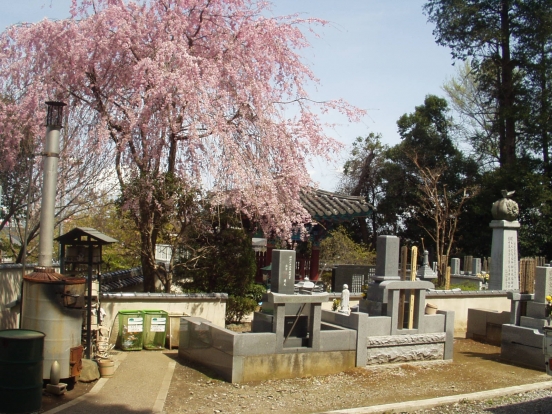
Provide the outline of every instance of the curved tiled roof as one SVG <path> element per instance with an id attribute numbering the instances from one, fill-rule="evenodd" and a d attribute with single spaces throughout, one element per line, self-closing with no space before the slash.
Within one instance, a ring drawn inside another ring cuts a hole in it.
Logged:
<path id="1" fill-rule="evenodd" d="M 301 193 L 301 202 L 312 218 L 316 220 L 343 221 L 358 217 L 366 217 L 371 215 L 373 210 L 373 206 L 365 201 L 363 197 L 357 196 L 346 196 L 322 190 L 312 190 L 310 191 L 305 191 Z"/>

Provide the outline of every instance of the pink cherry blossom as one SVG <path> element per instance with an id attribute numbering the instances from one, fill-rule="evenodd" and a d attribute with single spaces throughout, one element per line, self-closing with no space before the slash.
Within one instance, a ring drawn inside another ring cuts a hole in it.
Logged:
<path id="1" fill-rule="evenodd" d="M 124 193 L 130 181 L 140 177 L 142 196 L 128 199 L 128 207 L 139 210 L 139 203 L 152 202 L 153 182 L 167 173 L 173 173 L 190 187 L 207 187 L 214 201 L 237 207 L 262 225 L 264 230 L 275 230 L 283 236 L 288 235 L 293 224 L 311 220 L 299 201 L 299 191 L 313 185 L 307 171 L 309 160 L 316 156 L 331 158 L 341 145 L 326 134 L 321 117 L 328 110 L 339 110 L 352 121 L 358 121 L 364 112 L 340 100 L 316 103 L 310 100 L 305 87 L 317 79 L 301 58 L 300 51 L 309 45 L 300 28 L 327 24 L 317 19 L 301 19 L 296 16 L 269 18 L 262 14 L 270 4 L 245 0 L 158 0 L 144 1 L 102 0 L 73 0 L 70 19 L 9 27 L 0 37 L 0 129 L 2 168 L 11 168 L 18 145 L 26 133 L 40 136 L 43 132 L 45 100 L 63 100 L 71 104 L 68 108 L 84 106 L 96 113 L 95 122 L 84 139 L 113 150 L 119 182 Z"/>

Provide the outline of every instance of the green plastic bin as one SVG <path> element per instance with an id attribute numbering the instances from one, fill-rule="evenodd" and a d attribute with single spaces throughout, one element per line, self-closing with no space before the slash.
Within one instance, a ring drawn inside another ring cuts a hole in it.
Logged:
<path id="1" fill-rule="evenodd" d="M 144 320 L 144 315 L 142 311 L 132 310 L 123 310 L 119 312 L 119 326 L 118 343 L 120 349 L 126 351 L 141 350 L 143 346 Z"/>
<path id="2" fill-rule="evenodd" d="M 156 350 L 165 348 L 166 331 L 168 322 L 168 313 L 162 310 L 144 310 L 144 333 L 143 348 L 149 350 Z"/>

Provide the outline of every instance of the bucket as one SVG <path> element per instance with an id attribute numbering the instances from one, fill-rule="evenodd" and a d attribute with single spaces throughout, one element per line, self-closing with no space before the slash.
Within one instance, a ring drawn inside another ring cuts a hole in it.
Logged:
<path id="1" fill-rule="evenodd" d="M 425 314 L 428 315 L 434 315 L 437 313 L 438 307 L 432 304 L 428 303 L 426 303 L 425 310 Z"/>
<path id="2" fill-rule="evenodd" d="M 0 330 L 0 413 L 26 413 L 40 410 L 42 402 L 43 374 L 43 358 L 45 334 L 34 330 L 16 329 Z"/>
<path id="3" fill-rule="evenodd" d="M 114 362 L 111 360 L 107 359 L 97 360 L 101 377 L 105 378 L 109 378 L 113 376 L 114 370 Z"/>

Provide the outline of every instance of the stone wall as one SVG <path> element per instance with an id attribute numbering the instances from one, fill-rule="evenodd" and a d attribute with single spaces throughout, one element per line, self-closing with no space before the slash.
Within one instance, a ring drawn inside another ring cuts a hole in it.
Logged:
<path id="1" fill-rule="evenodd" d="M 197 362 L 214 370 L 225 380 L 234 383 L 238 383 L 274 379 L 301 377 L 337 373 L 355 367 L 355 352 L 356 332 L 348 329 L 334 330 L 321 330 L 320 335 L 321 349 L 301 348 L 285 348 L 278 353 L 276 340 L 278 334 L 270 332 L 257 332 L 237 333 L 214 325 L 204 318 L 182 317 L 180 327 L 179 356 Z"/>
<path id="2" fill-rule="evenodd" d="M 502 325 L 510 323 L 510 312 L 484 309 L 472 309 L 468 309 L 468 322 L 466 336 L 468 338 L 487 343 L 498 346 L 501 346 Z"/>
<path id="3" fill-rule="evenodd" d="M 110 293 L 101 295 L 101 307 L 107 313 L 102 325 L 110 329 L 110 342 L 115 343 L 118 333 L 119 327 L 118 312 L 126 310 L 163 310 L 169 314 L 171 326 L 166 327 L 171 347 L 178 346 L 178 330 L 180 316 L 193 316 L 203 318 L 210 321 L 214 326 L 225 327 L 225 319 L 227 295 L 218 293 L 208 294 L 176 294 L 154 293 Z"/>
<path id="4" fill-rule="evenodd" d="M 0 264 L 0 329 L 18 329 L 19 321 L 20 308 L 18 300 L 20 298 L 22 278 L 22 264 Z M 33 271 L 33 267 L 29 266 L 26 270 L 26 274 Z"/>
<path id="5" fill-rule="evenodd" d="M 461 338 L 467 337 L 468 327 L 468 315 L 470 309 L 483 309 L 495 312 L 509 312 L 511 304 L 506 291 L 462 291 L 458 292 L 446 291 L 429 291 L 426 296 L 427 303 L 434 305 L 441 310 L 453 311 L 455 320 L 454 325 L 454 337 Z"/>

